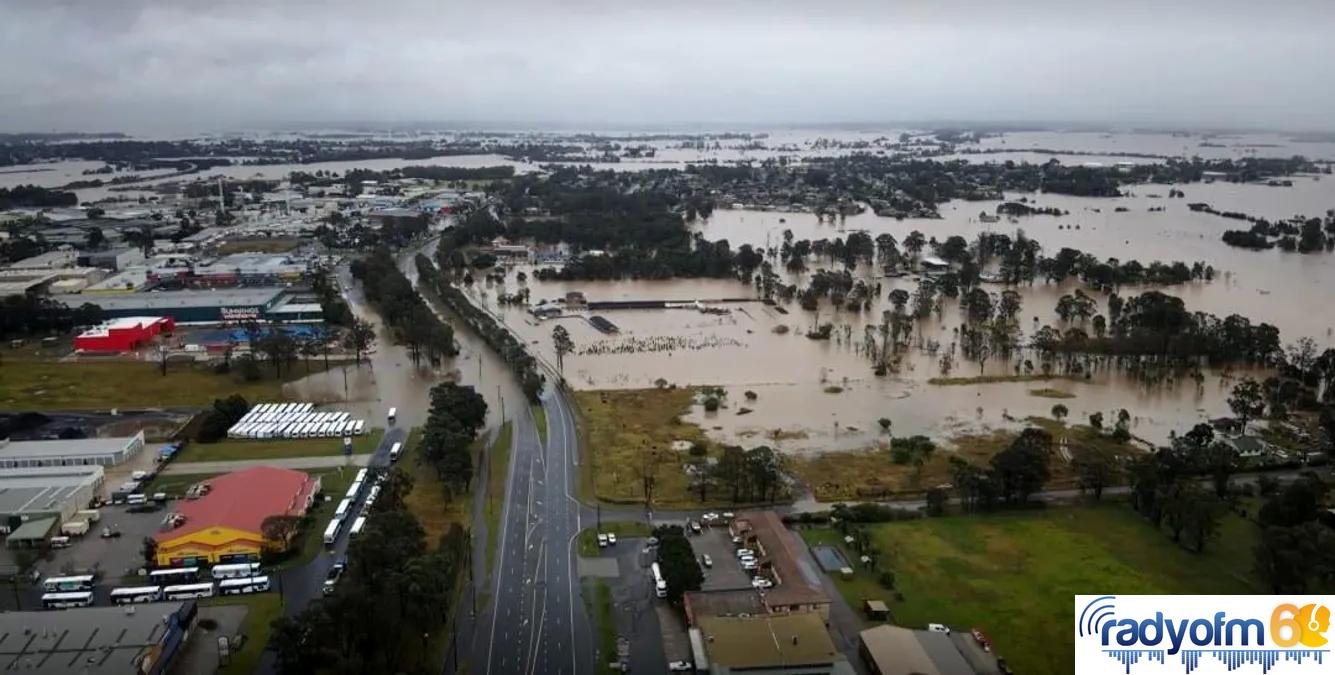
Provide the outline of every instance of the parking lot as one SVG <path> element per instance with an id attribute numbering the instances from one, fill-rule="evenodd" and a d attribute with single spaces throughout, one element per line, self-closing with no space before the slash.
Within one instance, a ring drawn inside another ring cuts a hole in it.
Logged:
<path id="1" fill-rule="evenodd" d="M 707 555 L 713 560 L 712 568 L 702 568 L 704 575 L 703 590 L 713 590 L 749 588 L 751 583 L 751 576 L 742 569 L 735 553 L 737 548 L 732 544 L 730 535 L 726 525 L 717 525 L 712 527 L 705 527 L 700 535 L 691 535 L 689 539 L 698 559 L 702 555 Z"/>
<path id="2" fill-rule="evenodd" d="M 144 564 L 142 552 L 143 540 L 159 531 L 163 518 L 172 510 L 170 501 L 166 507 L 152 513 L 129 513 L 126 506 L 105 506 L 100 509 L 101 515 L 99 522 L 90 524 L 90 531 L 81 537 L 72 537 L 69 548 L 51 550 L 51 558 L 39 561 L 35 567 L 43 577 L 96 569 L 103 571 L 104 583 L 116 583 L 119 577 L 135 574 Z M 114 538 L 102 538 L 101 534 L 106 526 L 122 535 Z"/>

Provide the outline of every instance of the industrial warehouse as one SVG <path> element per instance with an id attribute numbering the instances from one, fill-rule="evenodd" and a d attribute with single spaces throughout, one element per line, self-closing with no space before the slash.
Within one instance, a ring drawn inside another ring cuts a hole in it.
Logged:
<path id="1" fill-rule="evenodd" d="M 289 542 L 273 540 L 264 533 L 264 521 L 275 516 L 303 517 L 322 488 L 319 477 L 298 471 L 267 466 L 257 466 L 210 479 L 201 485 L 202 497 L 177 503 L 177 511 L 168 523 L 179 523 L 153 536 L 157 543 L 156 560 L 161 566 L 186 566 L 207 563 L 226 563 L 258 561 L 265 550 L 284 551 Z"/>
<path id="2" fill-rule="evenodd" d="M 153 316 L 165 316 L 180 324 L 206 324 L 233 323 L 245 321 L 318 322 L 323 321 L 323 312 L 317 299 L 313 295 L 292 292 L 288 289 L 279 287 L 203 290 L 159 291 L 118 295 L 96 295 L 78 294 L 53 296 L 54 300 L 73 306 L 88 302 L 98 305 L 106 318 L 119 318 Z"/>
<path id="3" fill-rule="evenodd" d="M 92 465 L 111 466 L 122 464 L 136 455 L 145 447 L 145 434 L 141 431 L 133 436 L 114 438 L 94 438 L 61 440 L 15 441 L 0 438 L 0 469 L 26 468 L 31 467 Z"/>
<path id="4" fill-rule="evenodd" d="M 189 636 L 198 612 L 196 601 L 144 604 L 136 612 L 120 607 L 90 608 L 79 611 L 51 612 L 0 612 L 0 657 L 7 669 L 40 675 L 75 673 L 86 675 L 137 673 L 157 675 L 167 672 Z"/>
<path id="5" fill-rule="evenodd" d="M 12 529 L 6 543 L 11 546 L 31 546 L 44 541 L 57 525 L 70 520 L 91 502 L 104 480 L 104 468 L 98 465 L 64 467 L 56 466 L 6 470 L 0 473 L 0 518 Z"/>

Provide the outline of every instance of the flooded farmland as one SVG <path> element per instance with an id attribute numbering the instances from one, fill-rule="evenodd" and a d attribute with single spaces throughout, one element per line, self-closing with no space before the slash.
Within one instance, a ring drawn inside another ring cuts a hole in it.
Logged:
<path id="1" fill-rule="evenodd" d="M 940 315 L 915 322 L 915 335 L 896 372 L 877 378 L 864 348 L 864 329 L 879 322 L 890 289 L 914 290 L 916 278 L 879 278 L 872 269 L 856 269 L 853 276 L 881 289 L 869 312 L 835 311 L 823 302 L 819 315 L 779 303 L 787 313 L 759 302 L 754 286 L 728 279 L 588 281 L 536 281 L 528 267 L 531 301 L 552 300 L 578 290 L 590 301 L 635 300 L 707 301 L 729 299 L 720 315 L 692 308 L 580 311 L 556 320 L 539 320 L 520 308 L 497 305 L 497 294 L 517 290 L 514 273 L 503 288 L 480 283 L 470 292 L 533 344 L 546 361 L 556 363 L 550 335 L 556 321 L 567 328 L 577 348 L 563 360 L 565 376 L 576 389 L 639 388 L 663 385 L 722 385 L 728 392 L 723 409 L 709 414 L 697 405 L 689 415 L 717 440 L 752 445 L 765 442 L 793 453 L 872 447 L 881 438 L 877 418 L 890 418 L 895 436 L 920 433 L 939 438 L 989 429 L 1018 427 L 1027 416 L 1048 416 L 1054 403 L 1062 402 L 1076 421 L 1098 411 L 1109 419 L 1122 408 L 1130 412 L 1133 435 L 1158 443 L 1204 419 L 1228 414 L 1227 393 L 1241 373 L 1206 370 L 1199 380 L 1186 377 L 1148 383 L 1103 364 L 1076 379 L 948 386 L 928 382 L 943 375 L 940 355 L 954 350 L 962 315 L 957 302 L 949 299 Z M 889 233 L 901 241 L 914 229 L 938 241 L 957 234 L 971 240 L 980 232 L 1024 233 L 1040 242 L 1049 254 L 1065 246 L 1120 260 L 1202 262 L 1217 270 L 1214 280 L 1158 289 L 1183 298 L 1189 309 L 1223 317 L 1234 313 L 1279 327 L 1284 345 L 1308 336 L 1322 347 L 1335 346 L 1335 313 L 1328 310 L 1335 273 L 1335 255 L 1235 249 L 1219 241 L 1223 231 L 1240 227 L 1237 221 L 1188 209 L 1192 201 L 1270 219 L 1322 215 L 1335 205 L 1335 181 L 1328 175 L 1295 176 L 1291 187 L 1223 183 L 1132 186 L 1125 197 L 1093 199 L 1051 194 L 1005 194 L 1066 212 L 1063 216 L 1032 216 L 985 223 L 979 212 L 994 213 L 999 201 L 955 201 L 940 206 L 941 219 L 890 219 L 865 213 L 831 221 L 809 213 L 722 209 L 694 226 L 706 240 L 726 239 L 734 249 L 742 244 L 777 247 L 788 229 L 796 240 L 846 237 L 849 232 Z M 1023 342 L 1042 324 L 1059 324 L 1054 308 L 1060 296 L 1083 287 L 1079 282 L 1021 285 Z M 990 359 L 984 368 L 957 355 L 950 376 L 1014 375 L 1019 360 Z M 1048 134 L 1028 144 L 1082 151 L 1131 151 L 1115 144 L 1076 146 L 1061 134 Z M 1137 140 L 1136 152 L 1182 152 L 1162 136 Z M 833 339 L 818 342 L 804 336 L 817 323 L 834 323 Z M 1231 147 L 1203 149 L 1233 157 L 1255 151 L 1240 141 Z M 604 334 L 588 321 L 596 313 L 617 326 L 617 334 Z M 1150 288 L 1125 287 L 1119 293 L 1125 298 Z M 1167 199 L 1171 187 L 1185 191 L 1185 198 Z M 1063 400 L 1033 393 L 1053 389 Z M 1104 314 L 1106 297 L 1093 293 Z M 787 280 L 803 287 L 804 274 Z M 994 295 L 1004 286 L 984 285 Z"/>

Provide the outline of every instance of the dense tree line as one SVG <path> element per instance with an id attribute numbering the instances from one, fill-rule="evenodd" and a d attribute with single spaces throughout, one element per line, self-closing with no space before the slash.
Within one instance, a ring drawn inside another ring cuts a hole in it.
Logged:
<path id="1" fill-rule="evenodd" d="M 347 569 L 333 593 L 315 601 L 297 615 L 275 619 L 269 646 L 275 653 L 279 673 L 332 673 L 427 672 L 439 669 L 438 653 L 431 653 L 432 638 L 439 635 L 454 607 L 458 583 L 469 562 L 469 533 L 456 524 L 437 542 L 428 542 L 420 522 L 405 508 L 404 497 L 413 489 L 419 489 L 405 473 L 395 468 L 381 485 L 380 495 L 362 533 L 349 544 Z"/>
<path id="2" fill-rule="evenodd" d="M 330 324 L 337 326 L 349 326 L 353 324 L 354 318 L 350 309 L 340 293 L 335 281 L 331 278 L 327 270 L 319 267 L 313 274 L 311 280 L 312 289 L 319 299 L 325 321 Z"/>
<path id="3" fill-rule="evenodd" d="M 1257 514 L 1262 531 L 1259 543 L 1254 548 L 1254 571 L 1267 585 L 1273 593 L 1293 593 L 1324 592 L 1335 587 L 1335 529 L 1321 520 L 1326 509 L 1328 486 L 1315 474 L 1305 474 L 1282 488 L 1269 481 L 1262 481 L 1262 491 L 1270 493 Z"/>
<path id="4" fill-rule="evenodd" d="M 1180 360 L 1203 356 L 1216 364 L 1243 362 L 1265 364 L 1281 352 L 1279 330 L 1266 322 L 1254 326 L 1248 318 L 1235 314 L 1222 319 L 1208 313 L 1187 311 L 1183 299 L 1156 291 L 1150 291 L 1124 300 L 1115 294 L 1109 298 L 1108 334 L 1091 336 L 1077 326 L 1064 332 L 1050 326 L 1041 327 L 1033 336 L 1033 344 L 1041 353 L 1074 352 L 1116 355 L 1146 355 Z"/>
<path id="5" fill-rule="evenodd" d="M 427 306 L 411 283 L 399 269 L 393 255 L 385 247 L 379 247 L 364 259 L 355 260 L 351 266 L 351 274 L 362 283 L 367 297 L 380 313 L 400 341 L 408 346 L 415 364 L 424 356 L 433 364 L 458 353 L 452 327 L 443 321 Z"/>
<path id="6" fill-rule="evenodd" d="M 535 403 L 539 401 L 544 382 L 537 360 L 529 353 L 524 343 L 490 314 L 474 305 L 453 283 L 447 274 L 438 269 L 425 255 L 419 254 L 415 260 L 421 282 L 428 288 L 490 346 L 508 364 L 519 380 L 521 387 L 529 401 Z"/>
<path id="7" fill-rule="evenodd" d="M 487 410 L 485 399 L 472 388 L 450 383 L 443 383 L 431 388 L 431 403 L 421 442 L 422 458 L 433 466 L 451 494 L 468 492 L 474 471 L 473 466 L 472 445 L 485 422 Z"/>
<path id="8" fill-rule="evenodd" d="M 5 210 L 19 208 L 42 208 L 70 207 L 78 205 L 78 197 L 74 192 L 55 190 L 32 185 L 21 185 L 11 188 L 0 188 L 0 210 Z"/>
<path id="9" fill-rule="evenodd" d="M 745 450 L 739 446 L 725 446 L 717 462 L 699 475 L 695 486 L 702 501 L 707 501 L 711 485 L 723 491 L 733 503 L 755 502 L 770 502 L 778 500 L 784 488 L 782 456 L 767 445 Z"/>
<path id="10" fill-rule="evenodd" d="M 682 527 L 677 525 L 663 525 L 654 529 L 653 534 L 658 540 L 656 559 L 667 587 L 667 601 L 680 605 L 685 592 L 700 590 L 704 576 L 692 547 Z"/>
<path id="11" fill-rule="evenodd" d="M 0 338 L 6 339 L 22 337 L 42 337 L 57 333 L 65 333 L 77 327 L 98 324 L 102 319 L 102 309 L 95 304 L 85 303 L 74 309 L 50 298 L 36 295 L 20 294 L 7 296 L 0 300 Z"/>
<path id="12" fill-rule="evenodd" d="M 1039 492 L 1050 477 L 1049 463 L 1053 448 L 1053 439 L 1046 430 L 1031 427 L 1024 430 L 1004 449 L 992 457 L 987 467 L 982 467 L 958 458 L 951 458 L 950 463 L 953 482 L 965 512 L 991 511 L 1003 506 L 1017 507 L 1025 505 L 1033 494 Z"/>
<path id="13" fill-rule="evenodd" d="M 245 398 L 237 393 L 224 399 L 215 399 L 211 408 L 203 414 L 203 419 L 195 434 L 195 440 L 204 443 L 213 443 L 226 438 L 228 430 L 239 421 L 250 409 L 250 405 Z"/>
<path id="14" fill-rule="evenodd" d="M 1208 424 L 1200 424 L 1188 432 L 1176 437 L 1171 446 L 1161 448 L 1132 462 L 1129 468 L 1132 492 L 1132 505 L 1156 528 L 1193 551 L 1202 552 L 1210 540 L 1217 536 L 1229 488 L 1229 478 L 1238 468 L 1239 460 L 1235 449 L 1215 437 L 1213 430 Z M 1199 482 L 1201 477 L 1208 477 L 1213 489 L 1208 489 Z"/>

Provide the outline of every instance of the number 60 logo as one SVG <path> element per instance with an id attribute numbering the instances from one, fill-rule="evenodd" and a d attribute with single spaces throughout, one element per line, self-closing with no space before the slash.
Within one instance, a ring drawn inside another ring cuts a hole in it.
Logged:
<path id="1" fill-rule="evenodd" d="M 1272 613 L 1270 621 L 1270 632 L 1272 641 L 1276 646 L 1288 648 L 1300 644 L 1309 648 L 1317 648 L 1326 645 L 1328 641 L 1323 635 L 1330 627 L 1331 610 L 1325 606 L 1309 604 L 1300 608 L 1292 604 L 1281 604 L 1276 607 Z"/>

